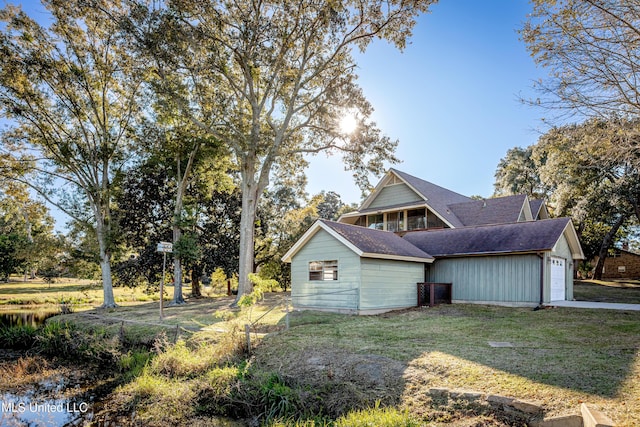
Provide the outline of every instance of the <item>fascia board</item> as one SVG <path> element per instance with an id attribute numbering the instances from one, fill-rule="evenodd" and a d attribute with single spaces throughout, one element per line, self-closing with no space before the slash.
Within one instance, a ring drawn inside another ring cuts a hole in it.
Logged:
<path id="1" fill-rule="evenodd" d="M 320 227 L 319 224 L 321 224 L 320 221 L 316 221 L 303 235 L 283 256 L 281 260 L 286 263 L 291 263 L 292 258 L 318 231 Z"/>
<path id="2" fill-rule="evenodd" d="M 394 255 L 381 254 L 371 253 L 363 253 L 360 257 L 367 258 L 382 259 L 393 260 L 414 262 L 425 263 L 432 263 L 436 260 L 434 258 L 430 258 L 414 257 Z"/>
<path id="3" fill-rule="evenodd" d="M 283 262 L 290 263 L 294 255 L 321 229 L 325 230 L 328 233 L 359 256 L 362 256 L 363 251 L 358 248 L 330 227 L 322 222 L 321 220 L 317 220 L 310 228 L 281 259 Z"/>

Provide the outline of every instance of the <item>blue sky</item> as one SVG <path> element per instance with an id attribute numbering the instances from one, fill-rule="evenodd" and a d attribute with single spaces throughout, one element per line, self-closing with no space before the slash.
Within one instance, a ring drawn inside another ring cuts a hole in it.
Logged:
<path id="1" fill-rule="evenodd" d="M 400 140 L 396 155 L 403 162 L 393 167 L 465 195 L 491 196 L 493 192 L 494 174 L 498 163 L 510 147 L 534 145 L 544 128 L 541 121 L 545 111 L 521 104 L 518 97 L 533 97 L 532 82 L 547 75 L 546 70 L 536 67 L 517 31 L 525 21 L 531 7 L 527 0 L 443 0 L 431 8 L 431 13 L 420 17 L 409 46 L 402 52 L 382 41 L 377 41 L 363 54 L 357 55 L 361 88 L 375 109 L 373 117 L 382 131 L 391 138 Z M 323 190 L 337 191 L 345 202 L 360 202 L 360 192 L 349 173 L 344 171 L 340 158 L 321 155 L 312 158 L 308 174 L 308 194 L 315 194 Z"/>
<path id="2" fill-rule="evenodd" d="M 356 53 L 361 87 L 375 109 L 373 117 L 382 131 L 391 138 L 400 140 L 396 155 L 403 162 L 393 167 L 465 195 L 492 196 L 495 167 L 508 149 L 517 146 L 527 146 L 536 142 L 542 127 L 544 111 L 523 105 L 517 98 L 532 96 L 532 81 L 546 76 L 545 70 L 537 68 L 520 40 L 517 31 L 522 25 L 531 9 L 527 0 L 442 0 L 431 8 L 431 12 L 419 18 L 409 45 L 402 53 L 384 41 L 375 41 L 364 54 Z M 324 190 L 338 192 L 347 203 L 360 203 L 360 193 L 350 173 L 345 171 L 339 156 L 329 157 L 321 154 L 311 159 L 311 166 L 307 171 L 308 181 L 307 192 L 312 195 Z M 22 5 L 30 14 L 36 9 L 31 2 L 23 1 Z M 377 178 L 372 177 L 372 184 L 377 183 Z"/>

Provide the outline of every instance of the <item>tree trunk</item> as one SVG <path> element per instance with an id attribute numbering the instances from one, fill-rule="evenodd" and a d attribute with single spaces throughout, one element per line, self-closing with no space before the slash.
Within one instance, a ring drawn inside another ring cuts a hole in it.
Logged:
<path id="1" fill-rule="evenodd" d="M 108 220 L 105 219 L 99 208 L 94 208 L 94 212 L 96 213 L 96 229 L 99 246 L 101 271 L 103 286 L 103 301 L 102 308 L 113 308 L 117 307 L 114 296 L 112 283 L 110 259 L 111 254 L 108 245 L 107 237 L 109 233 L 109 225 Z"/>
<path id="2" fill-rule="evenodd" d="M 615 222 L 612 226 L 610 230 L 605 235 L 602 242 L 599 252 L 598 256 L 598 260 L 594 269 L 594 273 L 593 278 L 596 280 L 601 280 L 603 272 L 604 266 L 605 261 L 608 253 L 608 249 L 610 248 L 613 241 L 615 235 L 621 226 L 623 225 L 627 218 L 626 215 L 621 215 Z"/>
<path id="3" fill-rule="evenodd" d="M 250 160 L 252 157 L 248 155 L 244 162 L 241 190 L 242 194 L 242 199 L 240 229 L 239 266 L 238 287 L 237 297 L 232 305 L 236 305 L 242 296 L 252 292 L 252 284 L 249 279 L 249 274 L 254 272 L 255 242 L 255 226 L 257 206 L 259 199 L 260 187 L 256 181 L 254 162 Z"/>
<path id="4" fill-rule="evenodd" d="M 181 260 L 174 252 L 173 261 L 173 283 L 174 285 L 173 298 L 169 305 L 171 306 L 185 304 L 185 302 L 182 291 L 182 278 L 183 274 Z M 175 246 L 182 234 L 179 223 L 179 213 L 174 217 L 173 232 L 173 243 Z M 176 205 L 176 211 L 179 209 Z"/>
<path id="5" fill-rule="evenodd" d="M 181 224 L 184 199 L 184 195 L 186 191 L 190 174 L 194 160 L 199 148 L 199 144 L 195 144 L 191 152 L 183 174 L 181 170 L 181 160 L 180 156 L 176 156 L 177 171 L 176 178 L 177 185 L 176 194 L 176 201 L 174 210 L 173 225 L 173 244 L 175 245 L 182 235 Z M 174 291 L 173 298 L 169 305 L 180 305 L 186 303 L 183 296 L 182 289 L 182 279 L 183 275 L 181 259 L 174 251 Z"/>
<path id="6" fill-rule="evenodd" d="M 240 226 L 239 274 L 238 281 L 238 292 L 234 304 L 236 304 L 242 296 L 252 292 L 252 284 L 249 279 L 249 274 L 253 273 L 255 242 L 254 231 L 256 215 L 256 208 L 257 202 L 254 197 L 251 197 L 248 193 L 250 189 L 246 189 L 248 186 L 243 183 L 242 207 Z"/>
<path id="7" fill-rule="evenodd" d="M 199 298 L 203 295 L 201 294 L 200 281 L 200 277 L 202 273 L 201 269 L 197 267 L 194 267 L 191 272 L 191 274 L 192 286 L 191 284 L 192 291 L 191 293 L 192 297 Z"/>

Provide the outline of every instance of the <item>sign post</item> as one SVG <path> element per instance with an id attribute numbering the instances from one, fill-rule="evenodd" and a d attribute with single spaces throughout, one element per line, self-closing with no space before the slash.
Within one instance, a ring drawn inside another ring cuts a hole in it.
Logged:
<path id="1" fill-rule="evenodd" d="M 168 242 L 159 242 L 157 246 L 157 252 L 163 253 L 163 267 L 162 276 L 160 284 L 160 303 L 159 307 L 160 319 L 161 321 L 163 318 L 163 297 L 165 276 L 166 266 L 166 257 L 167 253 L 172 253 L 172 243 Z"/>

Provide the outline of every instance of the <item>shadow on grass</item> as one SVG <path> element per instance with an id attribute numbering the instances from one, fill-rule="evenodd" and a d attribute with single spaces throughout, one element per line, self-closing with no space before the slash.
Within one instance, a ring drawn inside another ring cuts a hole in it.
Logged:
<path id="1" fill-rule="evenodd" d="M 273 338 L 281 344 L 273 348 L 290 348 L 287 353 L 265 355 L 265 363 L 269 364 L 271 358 L 281 365 L 313 365 L 314 361 L 331 360 L 336 367 L 349 354 L 364 356 L 380 356 L 403 363 L 406 372 L 423 376 L 419 380 L 430 386 L 499 391 L 518 396 L 549 392 L 557 388 L 609 398 L 616 398 L 634 373 L 634 367 L 640 346 L 640 313 L 588 310 L 552 309 L 537 311 L 526 309 L 464 305 L 454 305 L 367 317 L 305 312 L 293 314 L 289 332 Z M 501 347 L 492 347 L 489 342 L 508 343 Z"/>

